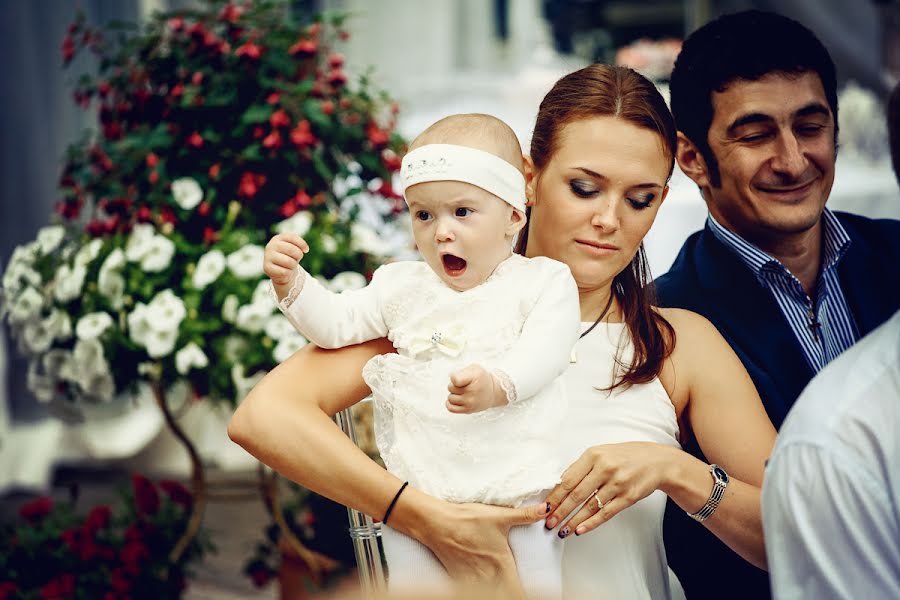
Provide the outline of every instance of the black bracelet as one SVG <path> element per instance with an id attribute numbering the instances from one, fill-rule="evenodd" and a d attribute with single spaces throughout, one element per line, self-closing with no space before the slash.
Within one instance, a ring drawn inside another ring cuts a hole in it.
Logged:
<path id="1" fill-rule="evenodd" d="M 386 524 L 389 517 L 397 501 L 402 493 L 409 483 L 410 482 L 406 481 L 402 485 L 394 497 L 386 511 L 386 512 L 382 520 L 382 524 Z"/>

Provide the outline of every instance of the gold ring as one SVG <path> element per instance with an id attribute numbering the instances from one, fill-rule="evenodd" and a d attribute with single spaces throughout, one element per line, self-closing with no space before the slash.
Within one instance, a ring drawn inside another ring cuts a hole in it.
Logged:
<path id="1" fill-rule="evenodd" d="M 597 507 L 598 512 L 602 510 L 604 508 L 604 504 L 600 499 L 598 493 L 595 493 L 594 497 Z"/>

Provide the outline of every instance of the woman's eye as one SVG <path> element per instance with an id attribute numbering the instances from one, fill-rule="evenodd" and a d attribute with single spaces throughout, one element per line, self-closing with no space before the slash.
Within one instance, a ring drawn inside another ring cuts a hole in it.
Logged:
<path id="1" fill-rule="evenodd" d="M 423 221 L 427 221 L 431 218 L 431 214 L 429 212 L 420 210 L 416 212 L 415 216 L 417 220 Z"/>
<path id="2" fill-rule="evenodd" d="M 636 197 L 629 197 L 627 198 L 632 207 L 638 210 L 646 209 L 650 206 L 655 198 L 655 194 L 646 194 L 644 195 L 639 195 Z"/>
<path id="3" fill-rule="evenodd" d="M 598 193 L 597 189 L 588 183 L 578 180 L 574 180 L 570 182 L 570 187 L 573 193 L 578 196 L 584 198 L 592 197 Z"/>
<path id="4" fill-rule="evenodd" d="M 458 217 L 465 217 L 471 214 L 472 210 L 468 208 L 462 207 L 460 207 L 455 209 L 455 216 Z"/>

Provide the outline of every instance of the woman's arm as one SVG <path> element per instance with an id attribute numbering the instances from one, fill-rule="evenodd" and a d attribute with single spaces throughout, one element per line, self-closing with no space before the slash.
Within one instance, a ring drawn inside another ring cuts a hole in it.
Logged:
<path id="1" fill-rule="evenodd" d="M 762 568 L 766 566 L 760 507 L 760 494 L 765 460 L 771 451 L 776 435 L 749 376 L 729 345 L 706 319 L 688 311 L 668 310 L 664 314 L 676 330 L 677 344 L 669 362 L 660 377 L 674 403 L 685 411 L 686 419 L 707 457 L 729 472 L 730 481 L 716 512 L 702 524 L 748 561 Z M 680 449 L 655 443 L 634 442 L 598 446 L 588 449 L 563 475 L 561 483 L 547 498 L 555 509 L 547 521 L 549 528 L 559 523 L 596 490 L 604 506 L 600 510 L 594 500 L 589 502 L 560 530 L 581 535 L 588 532 L 659 488 L 685 510 L 693 513 L 705 504 L 713 487 L 709 466 Z"/>
<path id="2" fill-rule="evenodd" d="M 320 494 L 380 519 L 402 483 L 358 449 L 330 418 L 333 414 L 356 403 L 370 392 L 361 377 L 362 366 L 373 356 L 394 350 L 388 341 L 381 339 L 337 350 L 322 350 L 311 345 L 304 348 L 269 373 L 250 393 L 237 409 L 229 424 L 228 435 L 256 458 L 289 478 Z M 539 506 L 514 509 L 472 504 L 455 505 L 431 497 L 408 486 L 400 497 L 391 515 L 389 525 L 430 547 L 452 576 L 467 580 L 502 580 L 512 589 L 518 588 L 515 565 L 506 537 L 510 526 L 538 521 L 546 514 Z"/>

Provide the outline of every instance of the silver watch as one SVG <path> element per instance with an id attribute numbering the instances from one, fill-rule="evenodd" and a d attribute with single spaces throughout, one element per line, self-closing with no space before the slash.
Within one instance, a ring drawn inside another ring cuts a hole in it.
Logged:
<path id="1" fill-rule="evenodd" d="M 729 477 L 723 468 L 715 464 L 710 464 L 710 473 L 713 479 L 713 488 L 709 497 L 705 504 L 696 513 L 687 513 L 690 517 L 699 522 L 706 520 L 714 513 L 723 497 L 724 493 L 729 481 Z"/>

